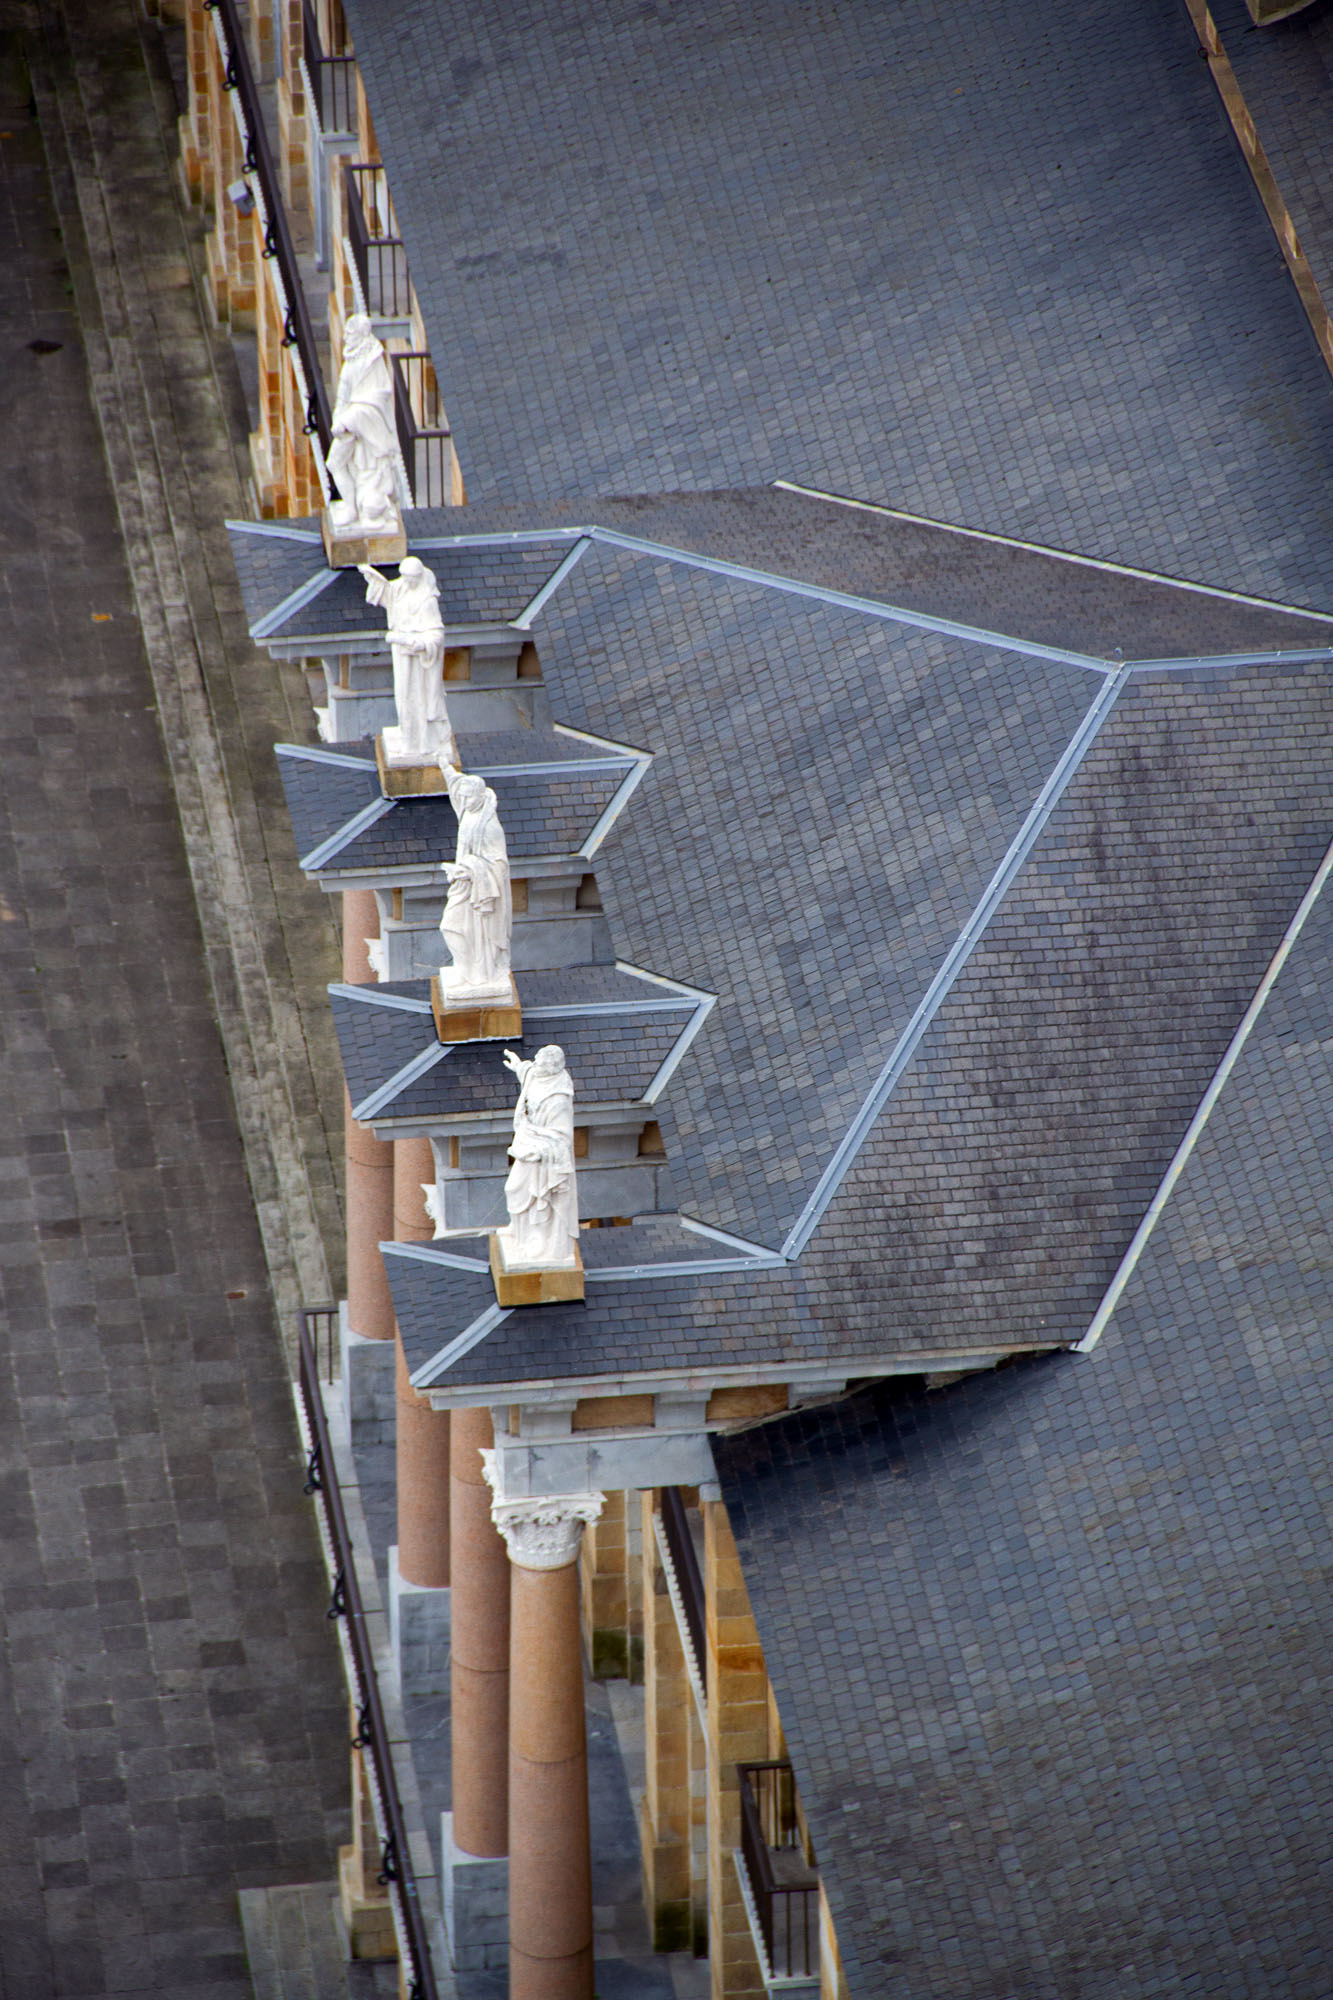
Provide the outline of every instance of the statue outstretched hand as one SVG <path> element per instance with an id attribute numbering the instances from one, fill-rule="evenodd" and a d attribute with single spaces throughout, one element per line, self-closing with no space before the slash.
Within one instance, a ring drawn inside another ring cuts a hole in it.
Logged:
<path id="1" fill-rule="evenodd" d="M 526 1071 L 530 1066 L 529 1062 L 510 1049 L 505 1049 L 503 1056 L 504 1064 L 521 1082 Z"/>

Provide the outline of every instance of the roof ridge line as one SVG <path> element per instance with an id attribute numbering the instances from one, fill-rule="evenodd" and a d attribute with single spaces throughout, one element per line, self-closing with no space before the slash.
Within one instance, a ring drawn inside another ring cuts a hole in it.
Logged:
<path id="1" fill-rule="evenodd" d="M 781 1254 L 789 1258 L 799 1257 L 926 1032 L 985 933 L 1067 787 L 1081 765 L 1106 718 L 1131 679 L 1131 669 L 1126 664 L 1107 679 L 1043 786 L 965 925 L 939 967 L 907 1025 L 826 1166 L 806 1204 L 784 1242 Z"/>

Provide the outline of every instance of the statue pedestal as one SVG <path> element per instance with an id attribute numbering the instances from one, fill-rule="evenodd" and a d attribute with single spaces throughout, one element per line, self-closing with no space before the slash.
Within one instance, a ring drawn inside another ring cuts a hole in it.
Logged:
<path id="1" fill-rule="evenodd" d="M 321 515 L 322 534 L 328 565 L 335 569 L 351 568 L 363 563 L 374 565 L 400 563 L 408 553 L 407 540 L 401 514 L 396 514 L 397 527 L 389 533 L 369 534 L 353 529 L 350 533 L 339 529 L 332 522 L 330 511 L 326 506 Z"/>
<path id="2" fill-rule="evenodd" d="M 511 975 L 509 983 L 510 995 L 508 999 L 478 1000 L 452 1000 L 442 992 L 440 976 L 432 975 L 430 986 L 432 1010 L 438 1039 L 443 1043 L 450 1043 L 494 1039 L 517 1039 L 522 1033 L 521 1009 L 515 983 Z"/>
<path id="3" fill-rule="evenodd" d="M 382 795 L 390 798 L 447 793 L 447 780 L 441 767 L 437 764 L 394 767 L 389 764 L 384 750 L 381 732 L 375 739 L 376 761 Z"/>
<path id="4" fill-rule="evenodd" d="M 507 1267 L 499 1232 L 492 1232 L 489 1237 L 491 1270 L 498 1304 L 503 1307 L 532 1306 L 548 1303 L 582 1301 L 585 1297 L 584 1269 L 576 1241 L 574 1265 L 564 1268 L 536 1270 L 531 1269 L 511 1270 Z"/>

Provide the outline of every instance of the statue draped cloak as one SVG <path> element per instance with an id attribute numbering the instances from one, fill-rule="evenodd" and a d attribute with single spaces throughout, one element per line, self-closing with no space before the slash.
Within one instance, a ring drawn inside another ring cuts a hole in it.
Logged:
<path id="1" fill-rule="evenodd" d="M 390 582 L 376 573 L 366 579 L 367 602 L 385 608 L 388 622 L 387 640 L 392 654 L 394 693 L 398 724 L 405 745 L 418 747 L 423 753 L 421 761 L 432 761 L 441 738 L 446 754 L 452 754 L 453 745 L 443 681 L 444 628 L 438 602 L 438 587 L 429 572 L 416 579 L 401 577 Z"/>
<path id="2" fill-rule="evenodd" d="M 452 959 L 452 967 L 442 967 L 441 974 L 457 990 L 506 991 L 510 974 L 510 946 L 512 927 L 512 897 L 505 835 L 496 810 L 494 795 L 488 788 L 479 807 L 460 810 L 461 778 L 448 773 L 450 794 L 459 818 L 455 861 L 460 871 L 451 879 L 440 927 Z"/>
<path id="3" fill-rule="evenodd" d="M 573 1085 L 566 1068 L 542 1077 L 529 1067 L 515 1109 L 515 1127 L 510 1152 L 513 1163 L 504 1188 L 510 1216 L 508 1260 L 511 1266 L 526 1262 L 542 1265 L 572 1263 L 578 1230 L 577 1190 L 574 1159 Z"/>

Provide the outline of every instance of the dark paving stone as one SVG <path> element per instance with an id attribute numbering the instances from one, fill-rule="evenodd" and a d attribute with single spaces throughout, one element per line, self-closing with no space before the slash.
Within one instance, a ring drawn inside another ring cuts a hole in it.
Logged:
<path id="1" fill-rule="evenodd" d="M 11 44 L 0 77 L 0 208 L 0 495 L 7 561 L 0 589 L 0 674 L 15 742 L 40 746 L 7 785 L 0 814 L 0 918 L 7 990 L 0 1083 L 0 1179 L 13 1232 L 0 1247 L 3 1558 L 0 1592 L 7 1638 L 0 1676 L 0 1891 L 8 1920 L 0 1955 L 3 2000 L 171 1991 L 234 2000 L 249 1996 L 235 1896 L 244 1883 L 329 1876 L 346 1817 L 345 1696 L 323 1605 L 315 1528 L 304 1506 L 268 1502 L 301 1486 L 297 1442 L 171 797 L 76 325 L 62 281 L 42 149 Z M 274 1644 L 252 1659 L 236 1635 L 251 1616 L 278 1642 L 304 1626 L 324 1645 Z M 38 358 L 26 346 L 38 334 L 60 339 L 60 351 Z M 234 1715 L 220 1716 L 217 1689 L 226 1680 Z"/>

